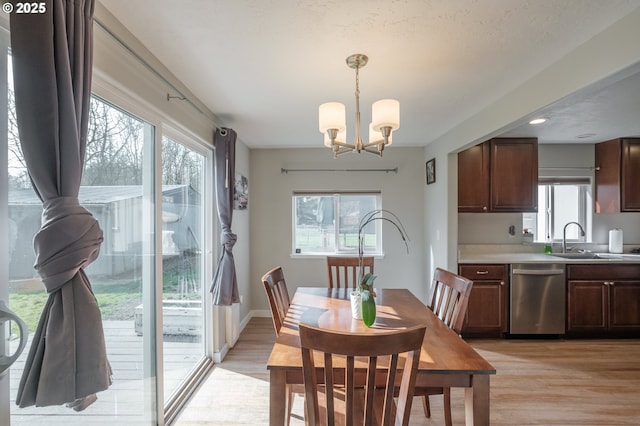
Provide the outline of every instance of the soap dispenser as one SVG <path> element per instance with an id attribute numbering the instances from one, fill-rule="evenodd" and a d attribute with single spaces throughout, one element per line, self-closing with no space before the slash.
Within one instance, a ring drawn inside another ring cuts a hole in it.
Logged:
<path id="1" fill-rule="evenodd" d="M 547 236 L 544 247 L 544 253 L 547 254 L 552 254 L 553 252 L 553 244 L 551 239 L 549 235 L 547 235 Z"/>

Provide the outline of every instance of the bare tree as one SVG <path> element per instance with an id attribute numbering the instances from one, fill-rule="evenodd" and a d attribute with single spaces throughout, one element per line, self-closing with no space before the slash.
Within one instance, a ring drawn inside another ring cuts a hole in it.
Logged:
<path id="1" fill-rule="evenodd" d="M 150 126 L 138 119 L 113 107 L 99 98 L 93 97 L 90 104 L 89 121 L 85 159 L 85 167 L 81 185 L 86 186 L 143 185 L 143 148 L 145 141 L 145 126 Z M 162 144 L 162 180 L 164 185 L 190 185 L 195 191 L 200 191 L 200 180 L 202 168 L 201 156 L 183 145 L 165 137 Z M 9 89 L 8 130 L 10 189 L 25 189 L 31 186 L 19 139 L 13 92 Z"/>
<path id="2" fill-rule="evenodd" d="M 8 89 L 8 162 L 9 184 L 9 189 L 27 189 L 31 188 L 31 184 L 19 139 L 18 129 L 15 106 L 15 96 L 13 90 Z"/>
<path id="3" fill-rule="evenodd" d="M 165 137 L 162 146 L 162 180 L 164 185 L 188 185 L 198 192 L 200 191 L 201 183 L 200 181 L 202 169 L 202 163 L 201 156 L 192 150 L 177 142 Z"/>

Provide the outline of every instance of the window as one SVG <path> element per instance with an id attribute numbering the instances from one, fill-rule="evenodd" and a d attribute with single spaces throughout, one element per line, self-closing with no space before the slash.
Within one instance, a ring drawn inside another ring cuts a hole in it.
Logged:
<path id="1" fill-rule="evenodd" d="M 358 254 L 358 228 L 360 220 L 365 214 L 373 210 L 381 208 L 381 196 L 379 192 L 359 193 L 293 193 L 293 253 L 306 255 L 349 254 Z M 380 221 L 376 221 L 366 227 L 364 252 L 370 254 L 382 254 L 381 229 Z"/>
<path id="2" fill-rule="evenodd" d="M 578 226 L 570 226 L 566 228 L 567 241 L 579 241 L 586 242 L 591 241 L 591 220 L 592 202 L 590 177 L 573 177 L 569 178 L 549 177 L 539 179 L 538 192 L 538 213 L 523 213 L 523 229 L 533 233 L 535 242 L 545 242 L 547 235 L 555 241 L 561 241 L 563 237 L 563 231 L 566 224 L 570 222 L 577 222 L 584 228 L 586 235 L 582 238 Z"/>

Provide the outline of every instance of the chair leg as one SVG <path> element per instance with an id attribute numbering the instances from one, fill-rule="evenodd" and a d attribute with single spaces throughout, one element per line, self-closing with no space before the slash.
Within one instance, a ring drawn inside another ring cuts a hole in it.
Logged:
<path id="1" fill-rule="evenodd" d="M 451 402 L 451 395 L 450 393 L 451 389 L 445 387 L 443 392 L 444 400 L 444 411 L 445 425 L 448 426 L 452 426 Z"/>
<path id="2" fill-rule="evenodd" d="M 286 394 L 285 399 L 286 397 L 286 399 L 285 403 L 287 408 L 287 412 L 286 425 L 289 426 L 290 422 L 291 415 L 293 403 L 294 402 L 295 394 L 292 390 L 291 386 L 287 385 Z"/>
<path id="3" fill-rule="evenodd" d="M 428 395 L 424 395 L 423 398 L 423 407 L 425 415 L 425 417 L 429 418 L 431 417 L 430 408 L 429 397 Z"/>

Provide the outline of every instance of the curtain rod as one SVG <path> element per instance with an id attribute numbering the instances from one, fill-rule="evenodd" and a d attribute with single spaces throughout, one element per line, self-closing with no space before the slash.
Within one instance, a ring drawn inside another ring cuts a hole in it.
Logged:
<path id="1" fill-rule="evenodd" d="M 183 100 L 185 101 L 201 114 L 211 121 L 216 127 L 217 123 L 203 111 L 192 101 L 188 98 L 173 84 L 140 55 L 127 44 L 104 24 L 98 18 L 94 17 L 93 21 L 115 41 L 138 61 L 148 70 L 158 78 L 173 91 L 178 95 L 172 95 L 167 92 L 167 101 L 174 99 Z"/>
<path id="2" fill-rule="evenodd" d="M 293 169 L 281 168 L 281 173 L 287 174 L 290 172 L 383 172 L 388 173 L 392 172 L 398 174 L 398 167 L 387 169 L 320 169 L 322 168 L 316 169 L 311 168 L 309 169 Z"/>

